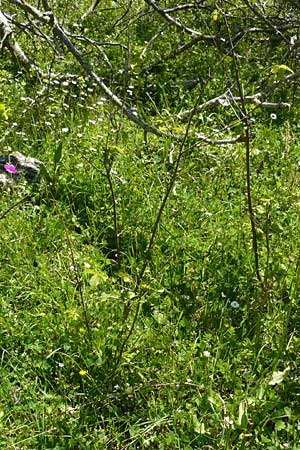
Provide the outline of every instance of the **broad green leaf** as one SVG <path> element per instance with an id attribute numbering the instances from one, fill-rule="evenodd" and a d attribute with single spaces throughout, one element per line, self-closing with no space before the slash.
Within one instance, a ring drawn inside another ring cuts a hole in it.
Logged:
<path id="1" fill-rule="evenodd" d="M 287 65 L 281 64 L 282 65 L 277 65 L 273 67 L 272 72 L 273 73 L 277 73 L 281 71 L 287 72 L 285 71 L 287 71 L 291 73 L 294 73 L 292 69 L 290 69 Z"/>
<path id="2" fill-rule="evenodd" d="M 194 413 L 192 417 L 193 419 L 193 423 L 195 432 L 199 434 L 205 434 L 205 432 L 206 432 L 204 423 L 199 421 L 197 415 L 195 414 Z"/>
<path id="3" fill-rule="evenodd" d="M 221 408 L 223 407 L 224 401 L 221 396 L 217 393 L 211 390 L 210 391 L 208 397 L 209 398 L 207 398 L 210 404 L 213 408 L 214 410 L 214 407 Z"/>
<path id="4" fill-rule="evenodd" d="M 287 73 L 285 72 L 294 73 L 292 69 L 290 69 L 287 65 L 281 64 L 282 65 L 277 65 L 272 68 L 271 73 L 275 74 L 279 79 L 285 77 L 283 76 Z"/>
<path id="5" fill-rule="evenodd" d="M 244 400 L 240 402 L 239 407 L 238 422 L 238 426 L 244 429 L 245 428 L 246 428 L 248 423 L 247 408 L 247 404 L 245 400 Z"/>
<path id="6" fill-rule="evenodd" d="M 61 159 L 62 155 L 62 150 L 63 146 L 62 142 L 60 142 L 57 147 L 54 153 L 53 161 L 55 166 L 57 166 Z"/>
<path id="7" fill-rule="evenodd" d="M 280 420 L 276 422 L 275 427 L 276 431 L 280 431 L 286 429 L 286 423 L 284 421 Z"/>
<path id="8" fill-rule="evenodd" d="M 9 109 L 7 109 L 4 103 L 0 103 L 0 119 L 7 120 L 8 120 L 8 113 Z"/>
<path id="9" fill-rule="evenodd" d="M 105 273 L 101 272 L 96 272 L 98 273 L 94 273 L 94 275 L 90 278 L 89 283 L 91 287 L 96 287 L 100 284 L 106 281 L 108 277 Z"/>
<path id="10" fill-rule="evenodd" d="M 133 281 L 131 277 L 126 273 L 121 273 L 120 276 L 126 284 L 127 283 L 131 283 Z"/>
<path id="11" fill-rule="evenodd" d="M 222 17 L 222 13 L 219 10 L 215 9 L 212 13 L 211 15 L 212 19 L 214 22 L 218 22 Z"/>

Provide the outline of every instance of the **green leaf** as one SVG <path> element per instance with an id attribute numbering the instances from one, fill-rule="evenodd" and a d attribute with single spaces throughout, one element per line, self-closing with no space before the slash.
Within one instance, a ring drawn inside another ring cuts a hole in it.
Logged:
<path id="1" fill-rule="evenodd" d="M 205 434 L 205 432 L 206 432 L 204 423 L 199 421 L 197 415 L 195 414 L 194 413 L 192 417 L 193 421 L 194 429 L 196 433 L 201 434 Z"/>
<path id="2" fill-rule="evenodd" d="M 277 421 L 275 425 L 275 429 L 276 431 L 280 431 L 286 429 L 286 424 L 285 422 L 280 420 L 281 421 Z"/>
<path id="3" fill-rule="evenodd" d="M 223 408 L 224 401 L 221 396 L 217 393 L 211 390 L 210 390 L 209 394 L 207 398 L 207 399 L 214 410 L 216 406 L 217 409 Z"/>
<path id="4" fill-rule="evenodd" d="M 44 178 L 47 183 L 52 183 L 53 180 L 49 173 L 43 163 L 40 168 L 40 174 L 42 178 Z"/>
<path id="5" fill-rule="evenodd" d="M 100 284 L 101 280 L 102 279 L 100 279 L 98 274 L 95 274 L 90 278 L 89 283 L 91 287 L 96 287 Z"/>
<path id="6" fill-rule="evenodd" d="M 112 145 L 114 144 L 110 145 L 110 150 L 115 151 L 122 155 L 125 154 L 125 150 L 123 146 L 119 145 Z"/>
<path id="7" fill-rule="evenodd" d="M 131 277 L 126 273 L 123 273 L 123 272 L 118 275 L 121 277 L 125 284 L 126 283 L 132 283 L 133 281 Z"/>
<path id="8" fill-rule="evenodd" d="M 222 17 L 222 13 L 217 9 L 216 9 L 212 12 L 211 17 L 214 22 L 216 22 L 220 21 L 220 20 Z"/>
<path id="9" fill-rule="evenodd" d="M 247 408 L 247 404 L 245 400 L 244 400 L 240 402 L 239 407 L 238 422 L 238 426 L 244 429 L 246 428 L 248 423 Z"/>
<path id="10" fill-rule="evenodd" d="M 8 120 L 8 113 L 9 109 L 6 108 L 5 104 L 1 103 L 0 104 L 0 119 Z"/>
<path id="11" fill-rule="evenodd" d="M 63 146 L 62 142 L 60 142 L 54 153 L 53 161 L 55 166 L 56 167 L 59 163 L 61 159 L 62 155 L 62 150 Z"/>
<path id="12" fill-rule="evenodd" d="M 272 68 L 271 73 L 275 74 L 279 79 L 285 77 L 283 76 L 287 73 L 285 72 L 293 73 L 295 72 L 286 65 L 282 64 L 280 65 L 276 65 Z"/>
<path id="13" fill-rule="evenodd" d="M 90 278 L 89 283 L 91 287 L 96 287 L 100 284 L 106 281 L 108 278 L 107 274 L 106 274 L 103 272 L 96 272 L 98 273 L 94 273 L 94 275 Z"/>

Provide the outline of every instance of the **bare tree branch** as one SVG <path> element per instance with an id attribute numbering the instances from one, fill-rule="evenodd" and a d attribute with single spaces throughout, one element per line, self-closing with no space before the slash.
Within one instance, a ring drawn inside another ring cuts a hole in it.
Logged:
<path id="1" fill-rule="evenodd" d="M 152 6 L 153 9 L 158 12 L 161 16 L 171 24 L 175 26 L 182 31 L 190 35 L 195 36 L 202 36 L 204 41 L 205 40 L 209 40 L 213 37 L 209 36 L 206 36 L 199 32 L 191 29 L 192 28 L 187 27 L 181 23 L 178 19 L 173 19 L 165 10 L 161 8 L 156 4 L 154 0 L 144 0 L 148 5 Z"/>
<path id="2" fill-rule="evenodd" d="M 277 35 L 281 36 L 282 39 L 288 43 L 289 43 L 288 39 L 287 39 L 274 23 L 262 12 L 261 12 L 258 7 L 257 10 L 253 5 L 252 6 L 248 0 L 244 0 L 245 3 L 249 8 L 255 15 L 256 17 L 258 16 L 274 30 L 276 34 Z"/>
<path id="3" fill-rule="evenodd" d="M 172 137 L 177 140 L 181 141 L 183 136 L 174 135 L 170 135 L 155 128 L 141 120 L 136 114 L 136 113 L 126 106 L 119 97 L 116 96 L 106 85 L 91 68 L 84 58 L 69 39 L 63 28 L 55 20 L 53 28 L 53 32 L 58 36 L 68 49 L 73 55 L 79 63 L 97 84 L 102 90 L 119 109 L 132 121 L 141 127 L 145 132 L 149 132 L 158 136 L 163 137 Z"/>
<path id="4" fill-rule="evenodd" d="M 28 26 L 42 42 L 47 42 L 54 52 L 57 47 L 54 43 L 59 42 L 59 48 L 66 48 L 73 56 L 81 67 L 93 80 L 118 109 L 147 133 L 151 133 L 157 136 L 170 138 L 181 141 L 183 136 L 160 130 L 144 121 L 127 105 L 125 100 L 115 94 L 98 74 L 96 70 L 87 60 L 82 51 L 74 45 L 75 40 L 85 43 L 93 47 L 92 51 L 105 62 L 112 71 L 113 66 L 107 54 L 103 52 L 102 46 L 118 46 L 127 50 L 125 45 L 120 42 L 99 42 L 84 35 L 68 33 L 67 27 L 61 25 L 51 9 L 48 0 L 40 0 L 44 11 L 22 0 L 7 0 L 13 5 L 24 13 L 28 20 Z M 184 25 L 179 18 L 173 18 L 170 14 L 180 10 L 183 15 L 185 10 L 201 8 L 211 10 L 208 6 L 197 3 L 187 3 L 168 8 L 162 8 L 157 0 L 144 0 L 150 8 L 151 13 L 156 12 L 166 21 L 165 25 L 158 31 L 152 35 L 142 50 L 140 57 L 144 57 L 151 44 L 162 35 L 164 30 L 168 28 L 177 29 L 190 36 L 190 40 L 161 58 L 156 64 L 160 64 L 162 60 L 176 57 L 201 42 L 214 45 L 221 50 L 225 50 L 227 55 L 226 43 L 220 31 L 215 35 L 207 35 L 193 29 L 193 25 L 189 26 Z M 264 87 L 260 93 L 253 95 L 233 96 L 229 89 L 224 93 L 197 106 L 197 110 L 192 109 L 181 113 L 179 117 L 184 120 L 198 112 L 211 110 L 215 108 L 231 106 L 235 103 L 242 104 L 252 104 L 256 107 L 274 109 L 290 108 L 291 104 L 287 102 L 274 102 L 267 99 L 269 93 L 282 83 L 289 83 L 300 77 L 300 73 L 288 74 L 281 80 L 277 80 L 270 86 Z M 294 22 L 283 23 L 283 18 L 274 23 L 271 17 L 264 18 L 260 5 L 252 6 L 247 0 L 242 7 L 248 19 L 244 27 L 234 30 L 230 44 L 233 52 L 234 44 L 233 40 L 238 39 L 239 41 L 249 34 L 263 33 L 267 34 L 288 32 L 295 26 Z M 12 22 L 0 11 L 0 48 L 5 47 L 13 54 L 24 67 L 32 69 L 39 75 L 50 79 L 57 78 L 62 78 L 62 75 L 45 73 L 31 58 L 27 56 L 13 36 Z M 240 137 L 215 140 L 200 134 L 196 137 L 203 142 L 214 145 L 223 145 L 239 142 Z M 225 2 L 228 7 L 222 15 L 227 20 L 235 17 L 231 10 L 232 6 L 231 2 Z M 130 10 L 133 0 L 129 0 L 121 20 Z M 193 86 L 200 80 L 192 73 L 187 75 L 192 77 Z M 152 63 L 150 67 L 142 67 L 142 73 L 150 70 L 156 65 Z M 247 60 L 248 56 L 241 56 L 234 53 L 235 60 L 240 57 Z M 63 77 L 73 77 L 76 75 L 63 73 Z M 92 6 L 96 7 L 99 1 L 95 0 Z M 285 37 L 285 42 L 290 42 L 290 38 Z M 253 27 L 253 19 L 258 19 Z M 186 16 L 191 20 L 190 14 Z"/>
<path id="5" fill-rule="evenodd" d="M 43 23 L 49 23 L 51 18 L 52 31 L 68 49 L 76 59 L 84 70 L 85 70 L 114 104 L 132 121 L 138 125 L 147 133 L 151 133 L 160 137 L 171 137 L 176 140 L 180 141 L 184 138 L 179 135 L 171 135 L 161 131 L 141 120 L 132 109 L 126 106 L 124 102 L 110 90 L 97 74 L 93 71 L 87 62 L 69 39 L 66 31 L 59 24 L 52 12 L 48 11 L 46 17 L 45 14 L 28 4 L 27 3 L 23 3 L 19 0 L 11 0 L 11 2 L 15 4 L 23 10 L 24 12 L 32 14 L 35 18 Z M 34 63 L 29 60 L 19 47 L 11 49 L 12 51 L 17 53 L 21 61 L 25 65 L 29 65 L 41 75 L 45 76 L 45 73 L 38 68 Z M 4 15 L 2 13 L 3 18 L 3 23 L 7 24 L 8 22 Z M 5 34 L 9 33 L 6 25 Z M 12 44 L 6 44 L 11 48 Z"/>
<path id="6" fill-rule="evenodd" d="M 81 20 L 84 21 L 86 17 L 94 11 L 99 3 L 100 0 L 94 0 L 90 7 L 88 8 L 86 12 L 82 15 Z"/>
<path id="7" fill-rule="evenodd" d="M 165 25 L 148 41 L 148 42 L 144 48 L 141 54 L 141 57 L 144 57 L 148 49 L 157 38 L 161 36 L 164 31 L 171 25 L 169 23 Z"/>
<path id="8" fill-rule="evenodd" d="M 193 38 L 188 42 L 186 44 L 180 45 L 174 50 L 164 55 L 163 60 L 164 62 L 170 59 L 174 59 L 175 58 L 185 51 L 189 49 L 198 43 L 203 41 L 207 43 L 215 45 L 217 47 L 219 47 L 220 42 L 225 41 L 224 39 L 216 36 L 204 35 L 200 35 Z M 161 64 L 161 60 L 156 61 L 147 67 L 145 71 L 151 71 L 155 67 Z M 145 50 L 148 49 L 150 42 L 149 42 L 140 56 L 144 56 Z M 158 37 L 156 34 L 151 40 L 151 44 L 154 39 Z"/>
<path id="9" fill-rule="evenodd" d="M 209 138 L 201 134 L 196 133 L 195 135 L 200 142 L 203 142 L 210 145 L 217 145 L 217 146 L 233 144 L 239 143 L 244 141 L 244 136 L 240 135 L 234 138 L 214 139 Z"/>
<path id="10" fill-rule="evenodd" d="M 165 14 L 166 13 L 170 13 L 173 12 L 180 11 L 188 9 L 193 9 L 191 8 L 200 9 L 211 10 L 214 8 L 198 3 L 189 3 L 185 4 L 177 5 L 174 7 L 164 9 Z"/>
<path id="11" fill-rule="evenodd" d="M 14 57 L 27 69 L 31 68 L 41 76 L 46 76 L 45 72 L 40 69 L 23 51 L 17 41 L 15 41 L 13 37 L 13 33 L 9 22 L 5 15 L 0 11 L 0 32 L 1 42 L 0 49 L 5 47 L 9 50 L 13 57 Z"/>
<path id="12" fill-rule="evenodd" d="M 181 113 L 180 116 L 183 119 L 187 119 L 190 115 L 203 110 L 210 110 L 219 107 L 225 107 L 230 106 L 233 102 L 237 103 L 241 103 L 242 101 L 246 104 L 253 104 L 257 107 L 265 108 L 270 109 L 290 109 L 292 104 L 284 102 L 277 102 L 279 103 L 263 101 L 261 92 L 252 96 L 245 96 L 242 98 L 239 96 L 233 96 L 228 93 L 225 93 L 206 102 L 198 106 L 196 112 L 192 109 L 188 111 Z"/>
<path id="13" fill-rule="evenodd" d="M 22 10 L 27 13 L 31 14 L 36 19 L 40 22 L 46 24 L 50 24 L 53 20 L 53 15 L 51 11 L 48 11 L 44 13 L 40 11 L 36 8 L 23 1 L 19 0 L 10 0 L 10 2 L 14 4 L 20 8 Z"/>
<path id="14" fill-rule="evenodd" d="M 281 85 L 287 83 L 294 81 L 300 78 L 300 72 L 296 72 L 287 75 L 281 79 L 274 82 L 271 86 L 267 86 L 264 90 L 263 92 L 266 93 L 268 93 Z"/>

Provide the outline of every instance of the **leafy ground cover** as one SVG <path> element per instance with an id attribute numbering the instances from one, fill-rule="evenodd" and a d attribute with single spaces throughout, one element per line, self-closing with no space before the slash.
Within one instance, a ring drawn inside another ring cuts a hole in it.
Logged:
<path id="1" fill-rule="evenodd" d="M 299 235 L 300 177 L 297 110 L 271 112 L 260 109 L 251 110 L 251 141 L 250 150 L 252 198 L 257 240 L 258 278 L 248 206 L 246 150 L 243 140 L 222 146 L 203 143 L 195 138 L 198 131 L 221 133 L 233 117 L 227 109 L 201 117 L 186 125 L 177 114 L 183 107 L 192 107 L 190 94 L 178 88 L 178 100 L 165 92 L 164 73 L 155 92 L 156 98 L 149 118 L 161 126 L 172 123 L 173 131 L 184 133 L 189 125 L 193 135 L 183 145 L 170 137 L 147 135 L 127 119 L 98 89 L 89 77 L 84 76 L 51 84 L 28 73 L 5 57 L 6 68 L 0 71 L 1 97 L 1 154 L 19 151 L 44 161 L 40 184 L 31 187 L 22 183 L 0 195 L 1 248 L 0 303 L 0 375 L 0 445 L 6 449 L 155 449 L 162 450 L 185 449 L 299 449 L 300 433 L 299 412 Z M 136 99 L 142 114 L 150 114 L 138 92 Z M 170 72 L 178 75 L 183 68 L 175 63 Z M 167 113 L 171 103 L 177 112 L 170 118 Z M 162 110 L 157 115 L 154 104 Z"/>
<path id="2" fill-rule="evenodd" d="M 253 269 L 253 256 L 245 188 L 245 168 L 242 144 L 223 148 L 189 146 L 159 226 L 158 234 L 138 295 L 135 291 L 153 224 L 172 169 L 170 158 L 171 143 L 152 138 L 146 145 L 141 134 L 126 123 L 117 143 L 109 149 L 113 164 L 112 176 L 120 232 L 121 262 L 117 261 L 111 193 L 104 167 L 105 145 L 114 132 L 104 112 L 99 115 L 101 123 L 66 114 L 66 130 L 33 123 L 22 146 L 19 133 L 18 111 L 11 111 L 10 121 L 15 122 L 7 137 L 11 149 L 25 152 L 46 161 L 47 173 L 40 186 L 29 191 L 30 196 L 7 212 L 29 189 L 22 186 L 1 195 L 2 226 L 1 267 L 1 370 L 2 374 L 1 439 L 5 448 L 203 448 L 297 448 L 298 424 L 298 357 L 299 185 L 298 150 L 295 136 L 287 120 L 279 125 L 273 120 L 258 129 L 253 146 L 253 194 L 257 220 L 259 252 L 263 283 L 258 284 Z M 130 338 L 124 342 L 136 312 L 138 316 Z M 57 152 L 57 135 L 61 138 L 62 152 Z"/>

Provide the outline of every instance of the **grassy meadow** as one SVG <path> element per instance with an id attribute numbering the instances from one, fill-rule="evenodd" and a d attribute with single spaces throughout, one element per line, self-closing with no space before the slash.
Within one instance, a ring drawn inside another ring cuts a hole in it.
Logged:
<path id="1" fill-rule="evenodd" d="M 246 150 L 244 141 L 214 146 L 197 139 L 197 133 L 223 137 L 229 129 L 235 136 L 243 127 L 226 105 L 212 112 L 201 114 L 188 123 L 181 120 L 179 112 L 193 106 L 191 93 L 180 86 L 170 89 L 168 73 L 175 77 L 190 69 L 170 61 L 170 71 L 156 74 L 149 89 L 151 100 L 142 98 L 140 80 L 132 74 L 132 100 L 141 116 L 160 129 L 188 135 L 184 141 L 147 133 L 129 120 L 103 93 L 90 77 L 81 73 L 72 79 L 65 78 L 51 82 L 24 70 L 5 53 L 0 74 L 0 154 L 20 152 L 44 162 L 39 184 L 30 186 L 22 181 L 11 190 L 2 190 L 0 197 L 0 356 L 0 448 L 21 450 L 105 450 L 155 449 L 160 450 L 251 450 L 300 449 L 299 324 L 300 310 L 300 159 L 298 107 L 287 110 L 251 108 L 250 174 L 257 249 L 255 256 L 248 206 Z M 228 78 L 233 70 L 224 60 L 214 80 L 206 85 L 211 96 L 216 95 L 223 76 Z M 67 72 L 73 65 L 71 56 L 64 64 Z M 138 46 L 133 46 L 131 59 L 137 59 Z M 296 105 L 299 94 L 296 88 L 293 94 Z M 210 50 L 207 61 L 213 60 L 215 54 Z M 200 71 L 203 63 L 199 57 L 196 62 Z M 112 49 L 110 57 L 117 68 Z M 241 67 L 241 81 L 246 77 Z"/>

